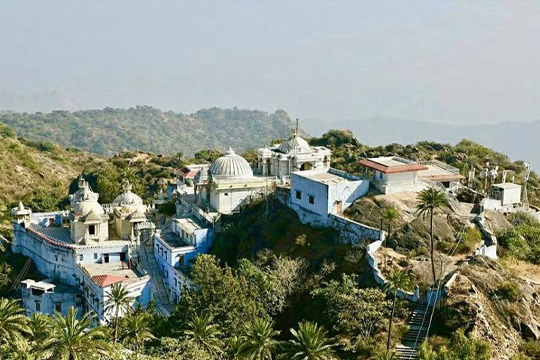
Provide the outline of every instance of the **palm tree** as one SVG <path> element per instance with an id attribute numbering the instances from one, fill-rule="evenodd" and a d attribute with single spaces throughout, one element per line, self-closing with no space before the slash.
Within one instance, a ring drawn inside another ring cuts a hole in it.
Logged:
<path id="1" fill-rule="evenodd" d="M 103 328 L 97 327 L 93 327 L 94 317 L 91 313 L 84 314 L 81 319 L 77 319 L 77 310 L 71 306 L 66 317 L 57 312 L 51 320 L 51 332 L 49 336 L 43 343 L 41 349 L 46 359 L 63 360 L 77 360 L 94 358 L 96 354 L 103 356 L 109 356 L 111 352 L 110 348 L 104 340 L 107 335 Z"/>
<path id="2" fill-rule="evenodd" d="M 390 348 L 390 344 L 393 319 L 395 311 L 395 307 L 397 296 L 397 292 L 408 287 L 410 283 L 410 279 L 408 275 L 401 270 L 393 270 L 390 274 L 386 279 L 386 283 L 385 288 L 387 292 L 392 293 L 393 297 L 392 309 L 388 333 L 386 351 L 388 355 Z"/>
<path id="3" fill-rule="evenodd" d="M 30 329 L 30 340 L 37 344 L 41 344 L 49 335 L 51 327 L 49 317 L 45 315 L 38 313 L 34 313 L 30 319 L 28 324 Z"/>
<path id="4" fill-rule="evenodd" d="M 437 280 L 436 276 L 434 258 L 434 249 L 433 226 L 434 214 L 436 210 L 448 204 L 448 202 L 445 192 L 432 188 L 428 188 L 420 192 L 418 196 L 420 202 L 417 206 L 417 213 L 424 215 L 429 214 L 430 218 L 430 249 L 432 270 L 433 280 L 435 284 Z"/>
<path id="5" fill-rule="evenodd" d="M 399 217 L 399 213 L 396 208 L 395 208 L 391 206 L 385 209 L 382 215 L 384 219 L 386 219 L 388 223 L 388 238 L 390 237 L 391 233 L 392 225 Z"/>
<path id="6" fill-rule="evenodd" d="M 285 358 L 291 360 L 333 360 L 338 359 L 334 352 L 333 347 L 335 346 L 328 337 L 327 333 L 323 328 L 312 322 L 306 322 L 300 323 L 298 331 L 292 329 L 290 330 L 294 338 L 283 345 Z"/>
<path id="7" fill-rule="evenodd" d="M 233 336 L 227 340 L 227 344 L 226 351 L 229 359 L 235 360 L 240 359 L 244 349 L 244 343 L 242 339 L 237 336 Z"/>
<path id="8" fill-rule="evenodd" d="M 119 318 L 121 314 L 127 314 L 131 309 L 131 304 L 134 299 L 133 297 L 129 296 L 129 291 L 120 283 L 112 285 L 111 289 L 108 294 L 108 298 L 105 302 L 105 313 L 108 314 L 114 312 L 115 325 L 114 336 L 114 343 L 116 343 L 118 339 L 119 329 Z"/>
<path id="9" fill-rule="evenodd" d="M 222 353 L 223 342 L 218 338 L 221 334 L 217 325 L 213 324 L 213 317 L 209 314 L 201 316 L 195 313 L 187 324 L 187 328 L 184 332 L 186 339 L 195 343 L 212 355 L 216 355 Z"/>
<path id="10" fill-rule="evenodd" d="M 247 325 L 243 343 L 243 348 L 242 355 L 244 355 L 246 359 L 253 360 L 271 360 L 276 347 L 278 343 L 278 341 L 274 339 L 280 332 L 273 329 L 274 322 L 262 318 L 258 318 Z"/>
<path id="11" fill-rule="evenodd" d="M 124 340 L 124 344 L 132 346 L 135 352 L 135 358 L 138 359 L 139 355 L 140 349 L 144 344 L 144 342 L 155 339 L 155 336 L 150 332 L 149 315 L 141 312 L 138 312 L 126 317 L 124 320 L 124 328 L 122 334 Z"/>
<path id="12" fill-rule="evenodd" d="M 0 301 L 0 345 L 3 343 L 14 343 L 22 339 L 23 335 L 31 333 L 31 329 L 28 325 L 28 318 L 26 317 L 24 309 L 19 306 L 17 300 L 10 300 L 2 298 Z"/>

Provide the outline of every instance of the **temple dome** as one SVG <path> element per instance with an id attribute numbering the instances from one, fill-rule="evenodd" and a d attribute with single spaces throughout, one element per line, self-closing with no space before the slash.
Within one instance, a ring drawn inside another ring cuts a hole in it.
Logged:
<path id="1" fill-rule="evenodd" d="M 130 213 L 136 212 L 136 211 L 144 213 L 146 212 L 146 206 L 143 204 L 143 200 L 136 194 L 132 192 L 132 186 L 128 180 L 124 181 L 122 186 L 124 190 L 124 192 L 116 197 L 112 204 L 114 208 L 115 207 L 121 207 L 121 212 L 125 214 Z"/>
<path id="2" fill-rule="evenodd" d="M 209 171 L 212 176 L 225 177 L 233 177 L 237 178 L 248 177 L 253 177 L 253 172 L 250 165 L 244 158 L 236 154 L 233 149 L 229 149 L 225 155 L 215 160 L 210 166 Z"/>
<path id="3" fill-rule="evenodd" d="M 85 216 L 91 212 L 92 211 L 97 215 L 103 215 L 105 212 L 102 206 L 95 200 L 94 200 L 88 199 L 90 200 L 84 200 L 78 203 L 76 206 L 74 211 L 75 215 L 80 216 Z"/>
<path id="4" fill-rule="evenodd" d="M 280 145 L 278 148 L 279 151 L 285 154 L 311 153 L 312 152 L 311 148 L 307 142 L 307 141 L 303 139 L 295 133 L 290 139 Z"/>
<path id="5" fill-rule="evenodd" d="M 113 205 L 119 206 L 128 205 L 141 205 L 143 204 L 143 200 L 136 194 L 130 191 L 121 194 L 117 196 L 113 202 Z"/>

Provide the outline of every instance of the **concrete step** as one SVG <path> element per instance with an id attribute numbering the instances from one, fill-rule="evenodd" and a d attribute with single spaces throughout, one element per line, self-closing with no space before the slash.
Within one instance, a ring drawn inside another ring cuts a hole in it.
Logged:
<path id="1" fill-rule="evenodd" d="M 396 359 L 401 360 L 413 360 L 418 359 L 418 355 L 417 350 L 407 346 L 402 345 L 398 345 L 397 347 L 396 345 Z"/>

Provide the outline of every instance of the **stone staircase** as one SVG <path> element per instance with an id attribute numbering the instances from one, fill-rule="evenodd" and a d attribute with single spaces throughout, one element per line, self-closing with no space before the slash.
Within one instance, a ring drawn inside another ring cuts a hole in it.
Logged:
<path id="1" fill-rule="evenodd" d="M 411 360 L 418 359 L 417 350 L 427 337 L 427 330 L 432 309 L 425 304 L 418 303 L 412 313 L 408 321 L 409 330 L 403 335 L 402 344 L 396 346 L 396 360 Z"/>
<path id="2" fill-rule="evenodd" d="M 167 317 L 172 313 L 173 307 L 169 298 L 166 284 L 164 283 L 163 276 L 159 268 L 155 259 L 153 248 L 152 246 L 148 246 L 140 245 L 137 251 L 140 263 L 143 268 L 148 271 L 152 278 L 152 293 L 153 297 L 156 302 L 156 310 L 164 316 Z"/>

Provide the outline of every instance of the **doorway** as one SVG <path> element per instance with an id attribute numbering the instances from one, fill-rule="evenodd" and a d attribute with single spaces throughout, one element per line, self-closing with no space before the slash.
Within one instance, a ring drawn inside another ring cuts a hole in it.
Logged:
<path id="1" fill-rule="evenodd" d="M 109 254 L 103 254 L 103 262 L 105 263 L 109 263 Z"/>

